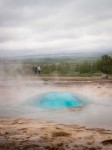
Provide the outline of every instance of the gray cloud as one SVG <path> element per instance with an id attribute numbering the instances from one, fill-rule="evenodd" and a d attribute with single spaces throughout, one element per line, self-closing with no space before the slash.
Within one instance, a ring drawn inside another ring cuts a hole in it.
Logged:
<path id="1" fill-rule="evenodd" d="M 112 49 L 112 37 L 111 39 L 112 31 L 112 0 L 91 0 L 93 1 L 87 0 L 56 0 L 58 1 L 52 0 L 11 0 L 1 0 L 0 3 L 0 51 L 14 51 L 14 52 L 21 51 L 22 53 L 22 50 L 26 51 L 30 50 L 38 52 L 44 51 L 48 51 L 48 50 L 52 52 L 57 50 L 57 51 L 61 49 L 62 51 L 67 50 L 71 50 L 75 52 L 77 50 L 83 51 L 84 49 L 95 50 L 106 48 Z"/>

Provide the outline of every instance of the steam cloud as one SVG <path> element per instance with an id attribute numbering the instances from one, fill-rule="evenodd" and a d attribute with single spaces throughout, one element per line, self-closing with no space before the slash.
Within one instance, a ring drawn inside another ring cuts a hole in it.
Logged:
<path id="1" fill-rule="evenodd" d="M 102 127 L 106 127 L 110 128 L 112 125 L 112 118 L 111 116 L 112 112 L 111 95 L 112 97 L 111 88 L 111 84 L 107 83 L 106 84 L 92 83 L 75 83 L 71 85 L 63 84 L 60 86 L 57 84 L 55 84 L 56 80 L 58 83 L 58 78 L 56 78 L 54 83 L 53 81 L 46 82 L 37 77 L 32 79 L 31 77 L 23 76 L 15 77 L 10 77 L 0 78 L 0 117 L 19 117 L 32 118 L 48 120 L 55 121 L 62 123 L 72 124 L 82 124 L 86 125 Z M 78 111 L 74 111 L 69 109 L 59 110 L 44 110 L 40 108 L 34 108 L 31 106 L 24 105 L 25 102 L 30 98 L 36 95 L 47 92 L 51 92 L 52 91 L 64 91 L 71 92 L 75 94 L 79 97 L 88 101 L 88 104 L 82 109 Z"/>

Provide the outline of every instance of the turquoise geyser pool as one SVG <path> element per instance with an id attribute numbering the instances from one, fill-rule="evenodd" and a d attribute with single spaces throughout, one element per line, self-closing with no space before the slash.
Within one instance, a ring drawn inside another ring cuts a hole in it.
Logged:
<path id="1" fill-rule="evenodd" d="M 64 108 L 77 107 L 85 105 L 85 102 L 81 100 L 81 99 L 70 93 L 66 92 L 61 92 L 55 91 L 57 92 L 51 92 L 40 94 L 42 95 L 32 97 L 29 102 L 30 105 L 35 107 L 39 107 L 45 109 L 59 109 Z"/>

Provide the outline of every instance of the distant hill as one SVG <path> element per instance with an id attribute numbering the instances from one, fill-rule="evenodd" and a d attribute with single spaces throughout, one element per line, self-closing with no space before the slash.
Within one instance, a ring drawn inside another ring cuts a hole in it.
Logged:
<path id="1" fill-rule="evenodd" d="M 32 61 L 30 62 L 39 63 L 49 64 L 58 63 L 79 63 L 84 61 L 88 61 L 93 62 L 99 58 L 103 55 L 108 54 L 110 56 L 112 56 L 112 52 L 111 51 L 107 52 L 96 52 L 80 53 L 66 53 L 54 54 L 38 55 L 25 56 L 19 58 L 22 59 L 26 61 L 27 62 Z"/>
<path id="2" fill-rule="evenodd" d="M 68 52 L 62 53 L 56 53 L 50 54 L 52 53 L 42 54 L 34 54 L 30 55 L 28 54 L 19 56 L 15 56 L 11 57 L 1 58 L 4 60 L 12 60 L 21 61 L 25 63 L 32 63 L 36 64 L 34 63 L 43 64 L 41 63 L 45 64 L 49 64 L 64 63 L 68 63 L 72 64 L 79 63 L 84 61 L 88 61 L 93 62 L 99 58 L 103 55 L 108 54 L 106 55 L 112 56 L 112 51 L 102 51 L 98 52 L 84 52 L 80 53 L 76 52 L 78 53 L 72 52 L 73 53 Z"/>

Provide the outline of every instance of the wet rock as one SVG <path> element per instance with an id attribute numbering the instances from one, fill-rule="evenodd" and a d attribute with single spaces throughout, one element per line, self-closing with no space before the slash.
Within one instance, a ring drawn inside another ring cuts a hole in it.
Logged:
<path id="1" fill-rule="evenodd" d="M 72 135 L 70 133 L 62 131 L 58 131 L 60 132 L 56 132 L 52 133 L 53 138 L 54 137 L 58 137 L 60 136 L 64 137 L 65 136 L 66 137 Z"/>
<path id="2" fill-rule="evenodd" d="M 102 144 L 105 145 L 112 145 L 112 139 L 108 139 L 110 140 L 106 140 L 102 141 Z"/>
<path id="3" fill-rule="evenodd" d="M 4 129 L 3 128 L 0 132 L 1 135 L 5 135 L 9 133 Z"/>

